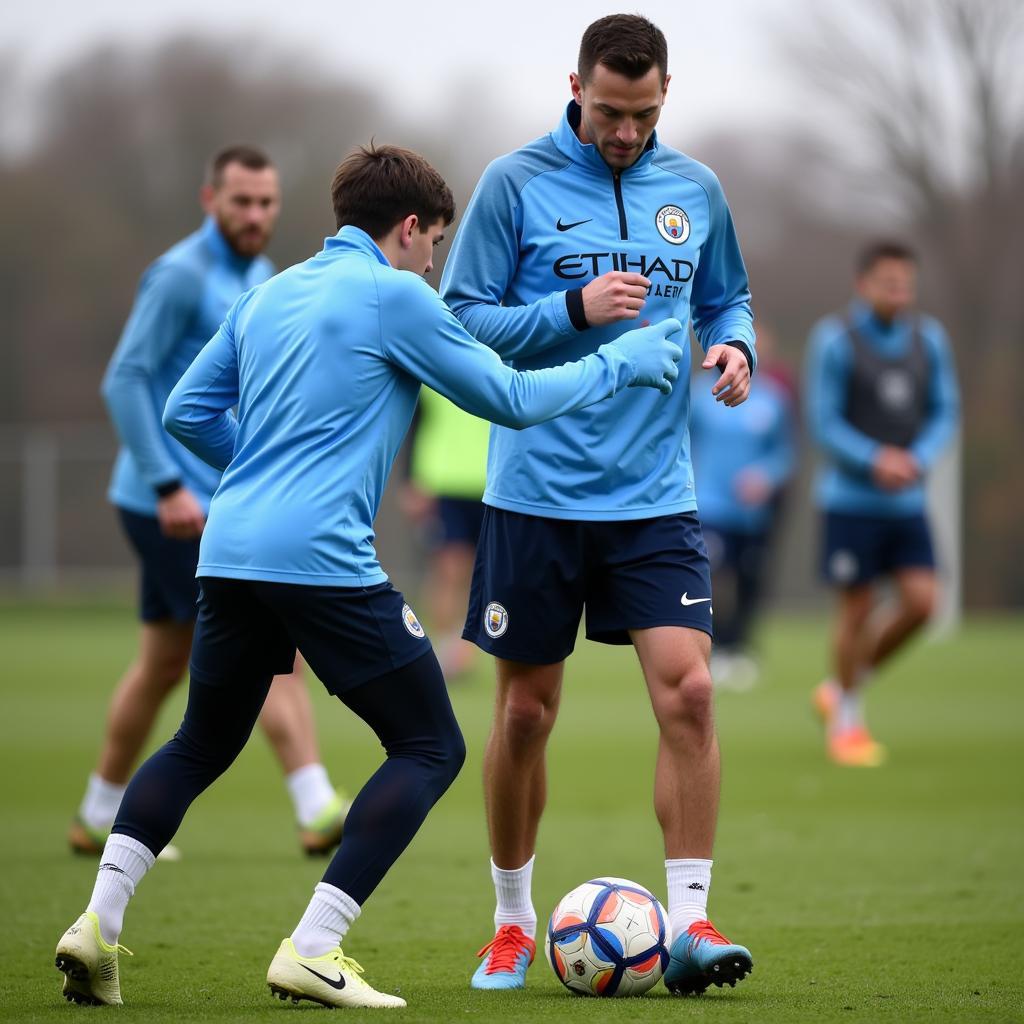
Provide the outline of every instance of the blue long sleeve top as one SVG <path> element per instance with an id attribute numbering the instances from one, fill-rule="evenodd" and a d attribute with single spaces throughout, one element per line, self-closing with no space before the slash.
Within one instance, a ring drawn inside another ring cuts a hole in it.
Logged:
<path id="1" fill-rule="evenodd" d="M 370 236 L 350 225 L 326 240 L 324 250 L 241 297 L 219 330 L 171 392 L 164 415 L 165 427 L 192 451 L 224 473 L 212 501 L 201 545 L 198 575 L 347 587 L 369 586 L 388 579 L 373 549 L 373 523 L 392 464 L 413 416 L 421 381 L 473 414 L 515 429 L 600 401 L 626 387 L 634 377 L 629 358 L 611 345 L 568 365 L 519 374 L 503 364 L 493 351 L 474 340 L 429 285 L 413 273 L 393 269 Z"/>
<path id="2" fill-rule="evenodd" d="M 699 518 L 708 525 L 745 534 L 755 534 L 768 530 L 775 505 L 773 499 L 794 473 L 796 461 L 795 424 L 790 396 L 778 382 L 762 374 L 745 403 L 730 409 L 714 399 L 709 381 L 703 377 L 694 378 L 691 391 L 691 439 Z M 740 497 L 739 482 L 743 473 L 750 470 L 761 473 L 771 486 L 771 492 L 760 504 L 748 504 Z"/>
<path id="3" fill-rule="evenodd" d="M 219 473 L 167 434 L 160 420 L 171 389 L 214 333 L 238 295 L 272 275 L 273 267 L 264 257 L 244 258 L 233 252 L 212 218 L 207 218 L 199 229 L 164 253 L 143 274 L 130 315 L 103 379 L 102 393 L 120 442 L 107 497 L 115 505 L 143 515 L 156 515 L 157 487 L 177 481 L 189 488 L 206 508 L 219 481 Z"/>
<path id="4" fill-rule="evenodd" d="M 468 330 L 516 368 L 540 368 L 580 357 L 634 326 L 637 320 L 587 328 L 580 289 L 607 271 L 640 272 L 653 282 L 640 317 L 654 323 L 671 316 L 692 327 L 704 350 L 717 343 L 739 342 L 754 364 L 754 336 L 747 277 L 728 206 L 717 178 L 707 167 L 660 143 L 655 135 L 636 163 L 616 176 L 592 145 L 582 145 L 576 133 L 579 107 L 571 101 L 556 130 L 489 164 L 464 215 L 443 273 L 441 294 Z M 639 519 L 695 509 L 688 434 L 688 388 L 678 386 L 668 400 L 636 390 L 613 403 L 595 406 L 520 432 L 491 428 L 485 501 L 492 506 L 552 518 L 592 520 Z M 679 370 L 684 380 L 690 359 L 688 346 Z"/>
<path id="5" fill-rule="evenodd" d="M 808 428 L 824 459 L 816 483 L 817 502 L 827 511 L 884 516 L 919 515 L 925 508 L 924 480 L 897 492 L 881 489 L 872 479 L 872 466 L 881 444 L 853 427 L 844 416 L 853 352 L 846 318 L 833 314 L 816 323 L 809 337 L 805 392 Z M 936 319 L 926 316 L 903 316 L 888 323 L 881 321 L 864 301 L 854 299 L 847 314 L 862 337 L 884 357 L 897 358 L 907 353 L 915 323 L 923 342 L 929 366 L 928 407 L 927 419 L 909 449 L 926 475 L 953 436 L 959 421 L 959 395 L 954 364 L 945 331 Z"/>

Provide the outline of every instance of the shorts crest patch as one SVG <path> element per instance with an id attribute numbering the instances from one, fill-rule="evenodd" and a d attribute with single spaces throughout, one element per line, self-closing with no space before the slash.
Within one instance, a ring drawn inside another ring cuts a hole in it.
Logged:
<path id="1" fill-rule="evenodd" d="M 852 582 L 856 577 L 859 570 L 859 565 L 856 556 L 850 550 L 842 549 L 833 553 L 829 562 L 829 574 L 834 581 L 840 584 L 847 584 Z"/>
<path id="2" fill-rule="evenodd" d="M 409 604 L 405 602 L 402 609 L 402 616 L 404 625 L 407 631 L 413 636 L 420 639 L 425 638 L 425 631 Z"/>
<path id="3" fill-rule="evenodd" d="M 484 621 L 485 630 L 490 637 L 497 638 L 505 634 L 509 623 L 509 618 L 507 610 L 500 603 L 492 602 L 485 608 Z"/>

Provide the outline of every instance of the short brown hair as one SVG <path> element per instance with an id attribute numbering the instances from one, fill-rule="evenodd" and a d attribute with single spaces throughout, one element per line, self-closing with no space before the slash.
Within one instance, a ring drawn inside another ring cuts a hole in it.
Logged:
<path id="1" fill-rule="evenodd" d="M 907 244 L 901 241 L 888 239 L 870 241 L 858 254 L 856 268 L 858 276 L 867 273 L 880 261 L 890 259 L 904 261 L 916 264 L 918 260 L 916 252 Z"/>
<path id="2" fill-rule="evenodd" d="M 447 225 L 455 218 L 455 206 L 452 192 L 439 173 L 420 154 L 390 145 L 376 146 L 371 142 L 348 155 L 339 165 L 332 180 L 331 193 L 337 227 L 352 225 L 362 229 L 375 240 L 379 240 L 399 222 L 411 214 L 417 214 L 423 232 L 439 219 Z"/>
<path id="3" fill-rule="evenodd" d="M 250 170 L 261 170 L 273 166 L 273 162 L 264 151 L 254 146 L 242 144 L 234 144 L 223 148 L 213 155 L 209 161 L 206 172 L 206 183 L 217 189 L 222 183 L 225 169 L 228 165 L 237 163 Z"/>
<path id="4" fill-rule="evenodd" d="M 604 17 L 594 22 L 585 30 L 581 43 L 578 60 L 578 73 L 584 84 L 589 78 L 598 63 L 632 80 L 642 78 L 655 65 L 659 68 L 663 83 L 667 75 L 667 42 L 661 30 L 647 19 L 639 15 L 616 14 Z"/>

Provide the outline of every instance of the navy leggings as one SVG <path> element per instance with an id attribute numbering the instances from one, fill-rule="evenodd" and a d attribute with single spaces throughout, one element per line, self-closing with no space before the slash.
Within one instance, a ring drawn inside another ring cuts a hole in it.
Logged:
<path id="1" fill-rule="evenodd" d="M 362 905 L 415 835 L 430 809 L 451 784 L 464 762 L 465 747 L 435 655 L 431 649 L 409 664 L 338 694 L 340 700 L 374 730 L 386 752 L 385 761 L 359 792 L 347 817 L 343 839 L 322 880 L 342 890 Z M 232 764 L 252 733 L 273 677 L 272 668 L 258 668 L 241 664 L 235 674 L 206 679 L 193 668 L 185 717 L 175 736 L 140 767 L 127 788 L 112 831 L 136 839 L 156 854 L 172 839 L 192 801 Z"/>

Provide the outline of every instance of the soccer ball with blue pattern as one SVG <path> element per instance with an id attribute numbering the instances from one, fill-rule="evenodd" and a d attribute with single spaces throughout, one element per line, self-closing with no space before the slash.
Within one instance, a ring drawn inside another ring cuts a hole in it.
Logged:
<path id="1" fill-rule="evenodd" d="M 666 915 L 662 906 L 650 891 L 634 882 L 616 877 L 602 877 L 585 883 L 572 890 L 557 905 L 550 918 L 545 945 L 547 958 L 560 981 L 573 993 L 607 997 L 640 995 L 654 986 L 662 976 L 669 959 L 670 934 Z"/>

